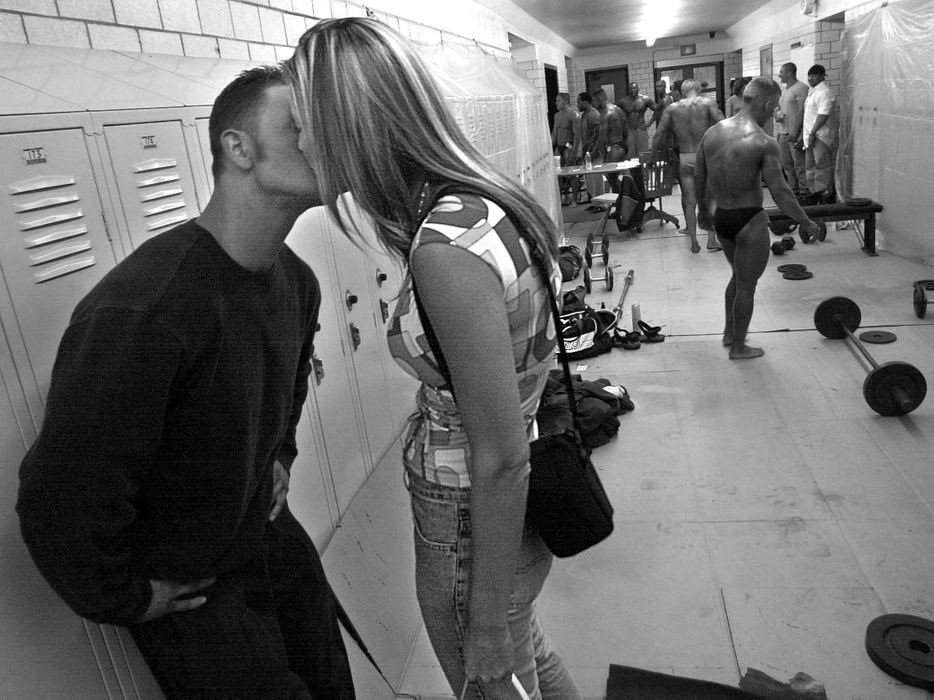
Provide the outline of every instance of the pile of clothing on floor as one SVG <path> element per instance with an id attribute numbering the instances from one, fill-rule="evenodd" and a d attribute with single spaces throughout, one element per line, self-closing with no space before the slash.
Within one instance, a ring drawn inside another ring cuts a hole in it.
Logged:
<path id="1" fill-rule="evenodd" d="M 618 432 L 620 425 L 618 416 L 634 410 L 634 405 L 626 388 L 607 379 L 584 380 L 580 375 L 571 375 L 580 426 L 580 433 L 585 446 L 593 448 L 607 444 Z M 549 373 L 536 416 L 540 436 L 557 434 L 572 430 L 573 422 L 562 370 L 557 368 Z"/>

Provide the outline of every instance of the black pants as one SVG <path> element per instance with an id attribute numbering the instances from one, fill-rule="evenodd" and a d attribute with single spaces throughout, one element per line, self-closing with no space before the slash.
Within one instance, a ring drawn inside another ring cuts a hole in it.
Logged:
<path id="1" fill-rule="evenodd" d="M 202 698 L 290 700 L 353 700 L 355 696 L 347 656 L 337 620 L 337 606 L 314 545 L 292 514 L 285 508 L 275 522 L 266 527 L 265 550 L 238 570 L 219 577 L 214 585 L 204 591 L 208 602 L 193 611 L 171 614 L 129 629 L 164 693 L 170 700 Z"/>

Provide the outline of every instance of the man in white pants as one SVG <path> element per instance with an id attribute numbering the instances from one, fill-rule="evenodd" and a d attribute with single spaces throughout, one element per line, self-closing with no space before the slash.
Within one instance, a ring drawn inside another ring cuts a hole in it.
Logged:
<path id="1" fill-rule="evenodd" d="M 829 203 L 834 201 L 834 171 L 833 154 L 836 135 L 829 122 L 834 104 L 834 98 L 826 82 L 826 72 L 824 66 L 816 64 L 808 70 L 808 82 L 811 87 L 805 102 L 803 127 L 799 147 L 805 148 L 805 165 L 807 186 L 810 193 L 807 203 Z"/>

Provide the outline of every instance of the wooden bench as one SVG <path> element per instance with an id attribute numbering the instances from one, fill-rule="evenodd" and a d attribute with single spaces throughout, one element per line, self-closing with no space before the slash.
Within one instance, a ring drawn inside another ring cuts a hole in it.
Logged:
<path id="1" fill-rule="evenodd" d="M 863 250 L 870 256 L 877 256 L 875 239 L 876 227 L 876 214 L 883 211 L 883 206 L 872 200 L 869 204 L 863 205 L 848 204 L 844 202 L 839 202 L 828 204 L 806 205 L 802 207 L 806 214 L 813 220 L 817 222 L 833 222 L 838 221 L 861 220 L 865 221 Z M 771 224 L 788 224 L 795 223 L 792 218 L 776 207 L 765 208 Z"/>

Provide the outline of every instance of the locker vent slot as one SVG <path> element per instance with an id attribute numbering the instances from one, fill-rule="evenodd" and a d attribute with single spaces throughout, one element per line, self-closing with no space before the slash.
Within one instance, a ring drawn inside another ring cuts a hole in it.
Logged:
<path id="1" fill-rule="evenodd" d="M 147 217 L 183 208 L 185 207 L 185 201 L 176 201 L 174 202 L 168 202 L 153 206 L 143 208 L 143 214 Z"/>
<path id="2" fill-rule="evenodd" d="M 76 184 L 75 178 L 71 176 L 58 175 L 49 175 L 28 179 L 8 184 L 10 192 L 15 195 L 44 190 L 63 187 Z"/>
<path id="3" fill-rule="evenodd" d="M 148 231 L 152 232 L 178 224 L 187 221 L 188 217 L 184 211 L 182 213 L 161 218 L 147 223 L 146 227 Z"/>
<path id="4" fill-rule="evenodd" d="M 141 201 L 146 202 L 183 194 L 183 190 L 177 186 L 165 189 L 159 190 L 141 195 Z"/>
<path id="5" fill-rule="evenodd" d="M 88 228 L 84 224 L 71 228 L 61 228 L 51 232 L 45 232 L 39 235 L 25 238 L 26 248 L 33 248 L 88 233 Z"/>
<path id="6" fill-rule="evenodd" d="M 59 264 L 47 266 L 42 270 L 35 273 L 34 276 L 36 284 L 46 282 L 94 265 L 96 261 L 93 255 L 87 255 L 76 258 L 73 258 Z"/>
<path id="7" fill-rule="evenodd" d="M 52 197 L 45 197 L 27 202 L 19 203 L 14 205 L 14 210 L 18 212 L 26 212 L 60 205 L 78 201 L 80 199 L 76 193 Z"/>
<path id="8" fill-rule="evenodd" d="M 43 252 L 32 255 L 29 258 L 33 266 L 39 265 L 80 253 L 88 251 L 92 248 L 89 241 L 80 241 L 71 244 L 49 249 Z"/>
<path id="9" fill-rule="evenodd" d="M 173 168 L 177 166 L 177 162 L 175 159 L 167 158 L 162 158 L 158 159 L 152 159 L 140 163 L 134 164 L 134 172 L 138 173 L 164 169 Z"/>
<path id="10" fill-rule="evenodd" d="M 8 190 L 12 196 L 12 208 L 20 229 L 23 233 L 23 248 L 31 252 L 23 260 L 31 269 L 34 283 L 43 283 L 94 265 L 96 260 L 92 252 L 92 246 L 87 225 L 82 221 L 85 217 L 75 176 L 48 174 L 8 184 Z"/>
<path id="11" fill-rule="evenodd" d="M 132 164 L 133 171 L 136 175 L 136 182 L 146 234 L 151 235 L 186 221 L 189 217 L 180 175 L 177 170 L 178 162 L 175 158 L 156 158 Z"/>
<path id="12" fill-rule="evenodd" d="M 22 230 L 26 231 L 53 225 L 82 218 L 84 215 L 81 209 L 74 210 L 45 216 L 28 220 L 21 219 L 20 225 Z"/>

